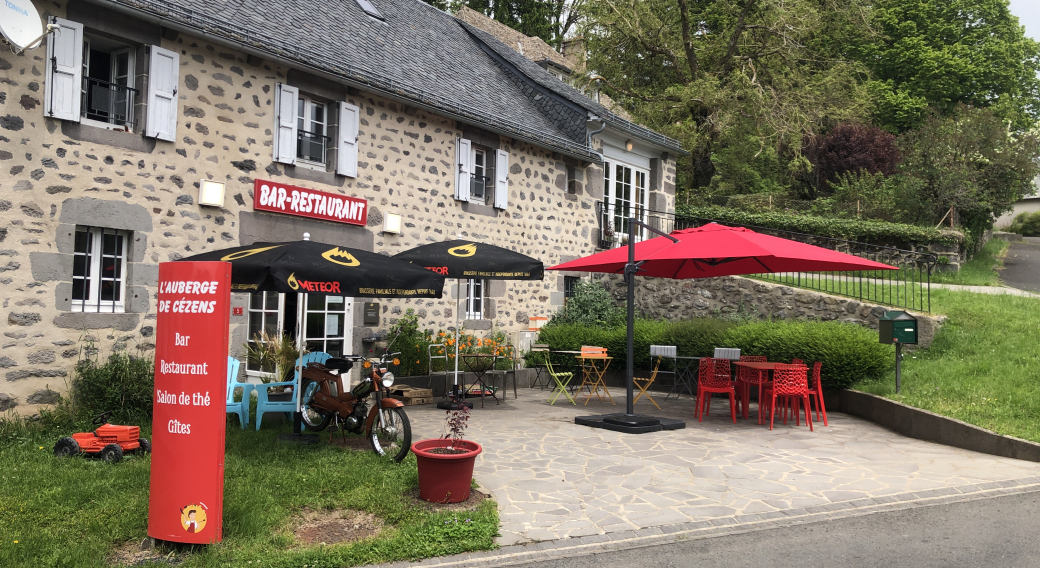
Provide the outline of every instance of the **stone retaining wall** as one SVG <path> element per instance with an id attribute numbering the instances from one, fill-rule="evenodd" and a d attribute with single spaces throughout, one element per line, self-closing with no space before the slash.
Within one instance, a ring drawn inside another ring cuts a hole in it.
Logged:
<path id="1" fill-rule="evenodd" d="M 756 319 L 841 321 L 878 329 L 878 318 L 893 307 L 867 303 L 852 299 L 735 276 L 687 280 L 636 277 L 636 310 L 649 318 L 665 320 L 685 320 L 698 317 L 745 315 Z M 919 347 L 929 347 L 944 318 L 914 312 L 919 321 Z M 624 305 L 626 298 L 626 287 L 620 275 L 595 275 L 610 291 L 619 305 Z"/>

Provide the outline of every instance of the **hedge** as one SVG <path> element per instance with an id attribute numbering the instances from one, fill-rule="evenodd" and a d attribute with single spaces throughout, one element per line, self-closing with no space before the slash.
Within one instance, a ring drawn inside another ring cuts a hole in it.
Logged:
<path id="1" fill-rule="evenodd" d="M 676 209 L 676 219 L 687 218 L 712 219 L 722 222 L 740 225 L 749 225 L 827 237 L 838 238 L 891 246 L 900 242 L 910 242 L 923 244 L 934 243 L 950 246 L 962 247 L 965 237 L 959 232 L 910 225 L 878 221 L 838 219 L 776 211 L 752 213 L 716 206 L 700 206 L 678 205 Z"/>
<path id="2" fill-rule="evenodd" d="M 821 376 L 825 389 L 845 389 L 858 379 L 879 379 L 894 359 L 891 347 L 878 343 L 877 332 L 856 325 L 837 322 L 770 322 L 738 323 L 710 318 L 698 318 L 680 322 L 637 320 L 634 332 L 635 368 L 642 371 L 651 370 L 650 345 L 675 345 L 679 356 L 711 356 L 715 347 L 740 348 L 743 354 L 766 356 L 769 361 L 789 361 L 797 357 L 811 364 L 817 360 L 822 363 Z M 605 347 L 613 358 L 612 369 L 624 369 L 626 364 L 626 331 L 624 327 L 610 328 L 572 324 L 550 324 L 541 329 L 538 342 L 548 344 L 551 350 L 578 351 L 583 344 Z M 556 354 L 553 360 L 556 365 L 573 365 L 573 355 Z"/>

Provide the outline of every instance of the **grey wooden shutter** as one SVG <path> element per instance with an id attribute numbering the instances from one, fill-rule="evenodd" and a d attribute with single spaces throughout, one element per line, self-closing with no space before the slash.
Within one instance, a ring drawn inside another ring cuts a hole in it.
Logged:
<path id="1" fill-rule="evenodd" d="M 494 207 L 500 209 L 506 209 L 508 204 L 508 180 L 509 152 L 501 150 L 496 150 L 495 189 Z"/>
<path id="2" fill-rule="evenodd" d="M 339 119 L 337 161 L 337 173 L 349 177 L 357 177 L 358 148 L 359 116 L 359 107 L 345 102 L 339 102 Z"/>
<path id="3" fill-rule="evenodd" d="M 275 93 L 275 110 L 274 151 L 273 161 L 292 165 L 296 164 L 297 148 L 297 114 L 298 88 L 281 83 L 277 83 Z"/>
<path id="4" fill-rule="evenodd" d="M 50 36 L 48 41 L 45 83 L 45 116 L 70 121 L 79 122 L 81 113 L 81 93 L 83 78 L 83 24 L 54 17 L 52 21 L 60 26 L 60 30 Z"/>
<path id="5" fill-rule="evenodd" d="M 150 48 L 150 54 L 148 87 L 146 136 L 154 137 L 161 140 L 174 141 L 176 132 L 178 101 L 177 97 L 179 77 L 179 54 L 153 45 Z"/>
<path id="6" fill-rule="evenodd" d="M 457 150 L 457 163 L 455 187 L 455 199 L 468 202 L 470 197 L 470 187 L 473 169 L 472 164 L 472 152 L 471 141 L 463 138 L 459 138 L 456 146 Z"/>

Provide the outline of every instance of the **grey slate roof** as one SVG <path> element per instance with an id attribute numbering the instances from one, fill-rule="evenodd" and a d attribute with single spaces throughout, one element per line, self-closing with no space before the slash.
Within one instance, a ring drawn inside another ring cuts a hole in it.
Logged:
<path id="1" fill-rule="evenodd" d="M 370 0 L 385 18 L 383 22 L 365 14 L 354 0 L 92 0 L 136 12 L 231 43 L 308 68 L 332 74 L 360 87 L 414 102 L 472 124 L 483 126 L 563 153 L 593 161 L 598 159 L 585 142 L 583 116 L 579 127 L 558 109 L 587 109 L 614 123 L 618 118 L 556 79 L 553 85 L 540 76 L 553 77 L 527 59 L 501 54 L 509 49 L 489 35 L 474 28 L 467 30 L 461 21 L 418 0 Z M 543 98 L 551 90 L 556 112 Z M 657 133 L 632 125 L 657 138 L 665 138 Z M 501 57 L 489 56 L 489 48 Z"/>

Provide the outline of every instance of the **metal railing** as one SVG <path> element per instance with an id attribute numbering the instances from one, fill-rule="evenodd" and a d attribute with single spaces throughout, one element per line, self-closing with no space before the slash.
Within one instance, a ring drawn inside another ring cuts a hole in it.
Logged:
<path id="1" fill-rule="evenodd" d="M 83 77 L 83 88 L 82 117 L 89 119 L 104 122 L 119 126 L 125 126 L 131 130 L 135 129 L 134 107 L 138 90 L 127 86 L 90 77 Z"/>
<path id="2" fill-rule="evenodd" d="M 327 150 L 329 146 L 329 137 L 315 133 L 306 131 L 301 129 L 298 133 L 297 158 L 323 164 L 327 163 Z"/>
<path id="3" fill-rule="evenodd" d="M 799 272 L 755 274 L 750 276 L 768 281 L 856 299 L 860 301 L 931 313 L 930 290 L 932 272 L 939 259 L 933 254 L 901 249 L 842 239 L 749 225 L 743 225 L 699 217 L 678 217 L 674 214 L 633 207 L 631 214 L 664 233 L 701 226 L 711 221 L 726 226 L 743 226 L 757 232 L 842 252 L 897 267 L 898 270 L 840 272 Z M 599 248 L 613 248 L 623 244 L 622 232 L 618 227 L 614 208 L 597 201 L 596 210 L 599 229 Z"/>

